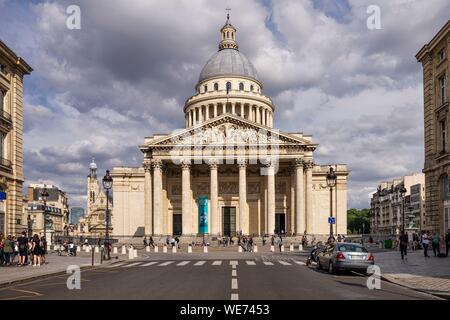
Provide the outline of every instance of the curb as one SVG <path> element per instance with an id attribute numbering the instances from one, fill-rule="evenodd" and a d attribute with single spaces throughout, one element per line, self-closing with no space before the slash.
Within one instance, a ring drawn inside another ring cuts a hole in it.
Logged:
<path id="1" fill-rule="evenodd" d="M 416 291 L 420 292 L 439 297 L 440 298 L 446 299 L 450 299 L 450 292 L 444 292 L 428 290 L 410 286 L 403 284 L 400 282 L 390 279 L 389 277 L 381 276 L 381 280 L 406 288 Z"/>

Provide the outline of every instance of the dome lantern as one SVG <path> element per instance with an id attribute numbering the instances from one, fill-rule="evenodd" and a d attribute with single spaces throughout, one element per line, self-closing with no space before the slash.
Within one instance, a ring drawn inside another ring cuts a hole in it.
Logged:
<path id="1" fill-rule="evenodd" d="M 222 39 L 219 44 L 219 50 L 228 49 L 234 49 L 238 51 L 239 47 L 236 41 L 236 29 L 230 22 L 230 16 L 228 12 L 227 16 L 227 20 L 224 26 L 220 29 L 221 35 L 221 39 Z"/>

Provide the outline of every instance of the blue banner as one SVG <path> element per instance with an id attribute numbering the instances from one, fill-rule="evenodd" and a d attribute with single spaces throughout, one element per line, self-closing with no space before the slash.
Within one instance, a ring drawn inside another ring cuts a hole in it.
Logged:
<path id="1" fill-rule="evenodd" d="M 198 230 L 199 234 L 204 234 L 208 233 L 208 196 L 200 196 L 198 197 L 198 201 L 199 207 L 198 205 L 199 222 L 199 226 Z"/>
<path id="2" fill-rule="evenodd" d="M 6 192 L 2 191 L 0 193 L 0 201 L 6 200 Z"/>

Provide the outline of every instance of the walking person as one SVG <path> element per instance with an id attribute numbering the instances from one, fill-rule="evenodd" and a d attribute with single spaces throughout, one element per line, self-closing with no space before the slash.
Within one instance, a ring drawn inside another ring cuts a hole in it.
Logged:
<path id="1" fill-rule="evenodd" d="M 401 259 L 403 260 L 407 260 L 407 252 L 408 240 L 408 236 L 403 230 L 399 238 L 401 255 Z"/>
<path id="2" fill-rule="evenodd" d="M 440 254 L 440 236 L 435 232 L 433 233 L 432 242 L 432 246 L 433 252 L 435 257 Z"/>
<path id="3" fill-rule="evenodd" d="M 147 247 L 148 245 L 148 241 L 146 235 L 143 240 L 144 247 Z"/>
<path id="4" fill-rule="evenodd" d="M 445 237 L 446 253 L 446 257 L 448 257 L 448 253 L 450 248 L 450 229 L 448 229 L 446 234 Z"/>
<path id="5" fill-rule="evenodd" d="M 47 252 L 47 242 L 45 236 L 44 236 L 42 237 L 41 238 L 40 244 L 41 248 L 41 264 L 45 264 L 46 262 L 45 260 Z"/>
<path id="6" fill-rule="evenodd" d="M 153 236 L 150 236 L 149 243 L 149 245 L 153 247 L 154 248 L 155 248 L 154 241 L 152 237 Z"/>
<path id="7" fill-rule="evenodd" d="M 279 251 L 282 252 L 283 240 L 281 236 L 279 236 L 278 241 Z"/>
<path id="8" fill-rule="evenodd" d="M 33 237 L 32 246 L 33 262 L 33 266 L 40 266 L 41 264 L 42 249 L 40 243 L 41 242 L 38 235 L 36 233 Z"/>
<path id="9" fill-rule="evenodd" d="M 26 262 L 25 260 L 28 254 L 28 239 L 26 236 L 26 232 L 24 231 L 20 234 L 22 235 L 18 237 L 17 242 L 18 247 L 19 251 L 19 260 L 18 265 L 20 266 L 24 266 Z"/>
<path id="10" fill-rule="evenodd" d="M 11 265 L 11 261 L 12 257 L 11 257 L 14 252 L 13 244 L 11 235 L 7 235 L 9 236 L 3 241 L 3 249 L 5 265 L 7 266 Z"/>
<path id="11" fill-rule="evenodd" d="M 422 234 L 422 238 L 421 240 L 424 252 L 424 257 L 428 257 L 429 259 L 428 253 L 429 239 L 428 231 Z"/>
<path id="12" fill-rule="evenodd" d="M 262 238 L 262 245 L 265 246 L 266 242 L 265 236 L 263 233 Z"/>

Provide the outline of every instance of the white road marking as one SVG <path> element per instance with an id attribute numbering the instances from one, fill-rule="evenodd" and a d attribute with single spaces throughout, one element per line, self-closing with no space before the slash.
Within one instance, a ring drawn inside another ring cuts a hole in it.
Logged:
<path id="1" fill-rule="evenodd" d="M 301 265 L 306 265 L 306 263 L 301 261 L 294 260 L 295 263 Z"/>
<path id="2" fill-rule="evenodd" d="M 127 263 L 115 263 L 117 264 L 107 266 L 107 268 L 111 268 L 118 267 L 125 265 Z"/>
<path id="3" fill-rule="evenodd" d="M 153 261 L 153 262 L 146 263 L 140 266 L 143 267 L 149 266 L 159 263 L 157 261 Z"/>
<path id="4" fill-rule="evenodd" d="M 237 264 L 238 266 L 238 261 L 230 261 L 230 265 L 232 265 L 232 269 L 236 269 Z"/>
<path id="5" fill-rule="evenodd" d="M 184 266 L 190 263 L 190 261 L 185 261 L 178 263 L 177 266 Z"/>
<path id="6" fill-rule="evenodd" d="M 174 261 L 169 261 L 162 263 L 157 266 L 166 266 L 170 264 L 174 263 Z"/>
<path id="7" fill-rule="evenodd" d="M 233 269 L 232 272 L 232 277 L 237 277 L 237 270 Z"/>
<path id="8" fill-rule="evenodd" d="M 281 263 L 279 264 L 286 265 L 292 265 L 289 263 L 281 260 L 277 262 Z"/>
<path id="9" fill-rule="evenodd" d="M 211 264 L 214 266 L 221 265 L 222 263 L 222 261 L 215 261 Z"/>
<path id="10" fill-rule="evenodd" d="M 267 261 L 263 261 L 263 263 L 266 265 L 270 265 L 272 266 L 275 265 L 271 262 Z"/>
<path id="11" fill-rule="evenodd" d="M 231 289 L 234 290 L 238 289 L 238 284 L 237 279 L 233 278 L 232 280 Z"/>
<path id="12" fill-rule="evenodd" d="M 255 261 L 246 261 L 247 265 L 256 265 Z"/>
<path id="13" fill-rule="evenodd" d="M 201 266 L 207 262 L 205 261 L 200 261 L 196 263 L 195 262 L 194 266 Z"/>
<path id="14" fill-rule="evenodd" d="M 239 295 L 236 293 L 232 293 L 231 296 L 231 300 L 239 300 Z"/>
<path id="15" fill-rule="evenodd" d="M 135 262 L 137 263 L 133 263 L 126 265 L 124 265 L 123 268 L 126 268 L 136 266 L 142 263 L 143 262 Z"/>

